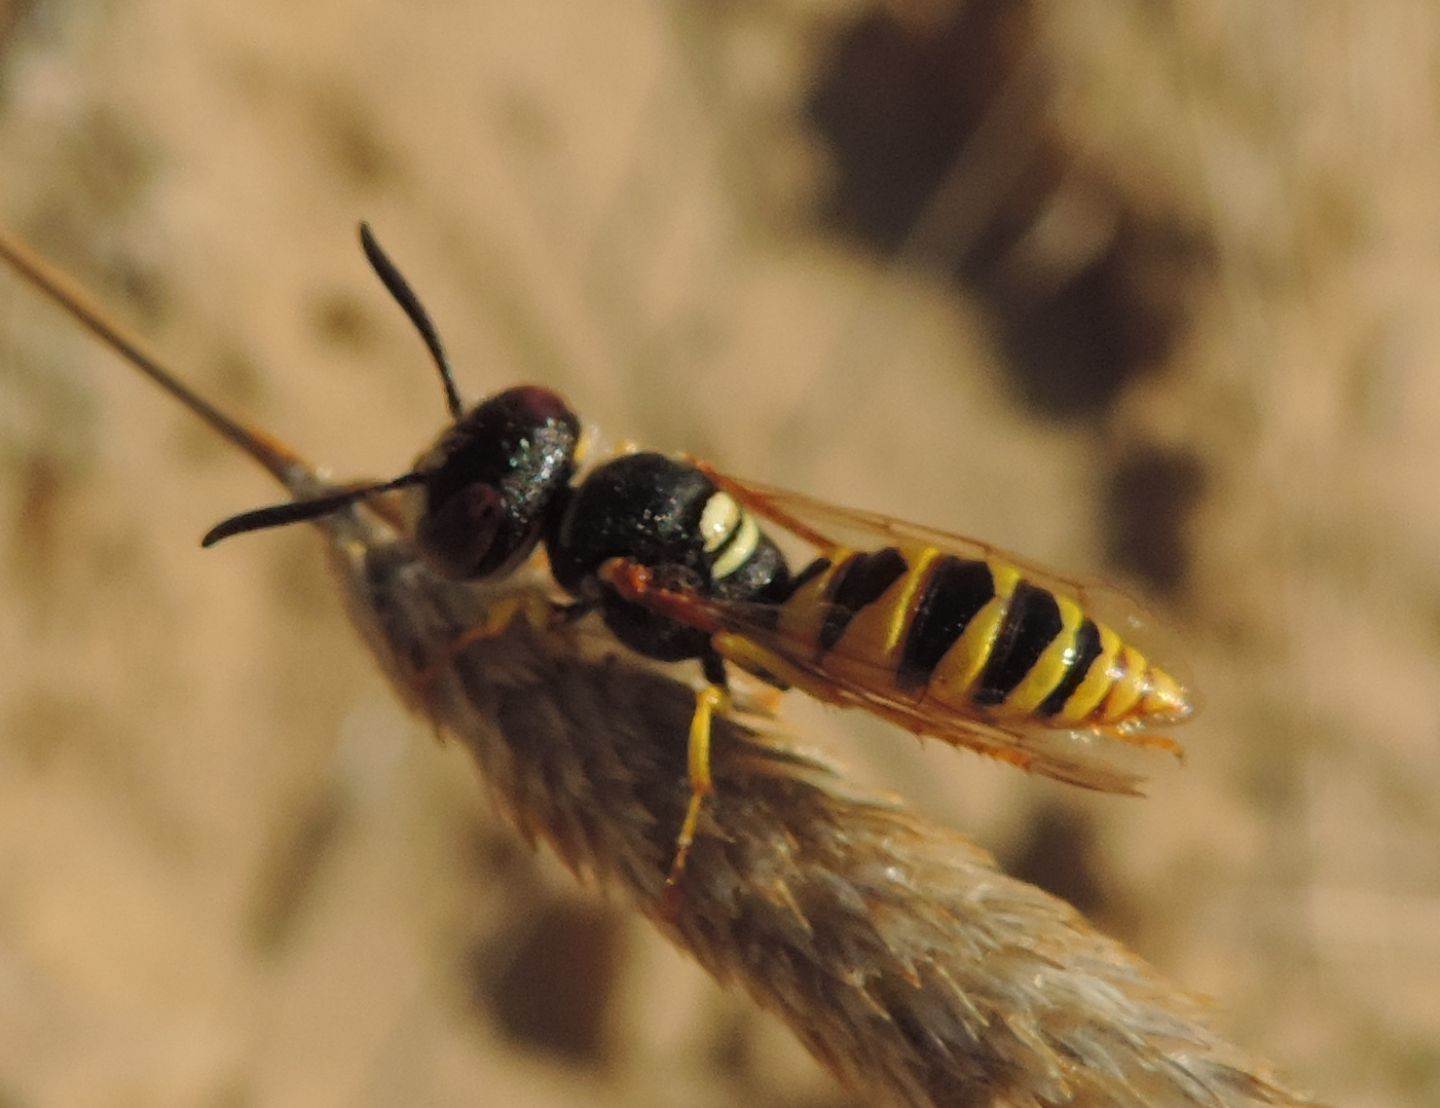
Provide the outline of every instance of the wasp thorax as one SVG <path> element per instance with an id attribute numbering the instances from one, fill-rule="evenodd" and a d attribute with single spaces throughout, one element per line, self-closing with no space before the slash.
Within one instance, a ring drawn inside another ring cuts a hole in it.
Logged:
<path id="1" fill-rule="evenodd" d="M 519 386 L 485 399 L 463 415 L 419 461 L 415 469 L 425 475 L 423 508 L 416 526 L 416 542 L 429 563 L 446 576 L 468 579 L 481 578 L 507 572 L 528 556 L 540 539 L 548 514 L 569 485 L 581 424 L 557 393 L 537 386 Z"/>
<path id="2" fill-rule="evenodd" d="M 596 575 L 605 562 L 617 557 L 652 569 L 669 586 L 711 597 L 736 600 L 778 599 L 787 590 L 789 574 L 782 554 L 741 507 L 695 465 L 654 453 L 637 453 L 618 457 L 596 468 L 573 493 L 547 544 L 553 576 L 562 587 L 583 600 L 598 601 L 607 626 L 628 647 L 664 661 L 698 656 L 708 647 L 709 635 L 624 599 L 602 586 Z"/>

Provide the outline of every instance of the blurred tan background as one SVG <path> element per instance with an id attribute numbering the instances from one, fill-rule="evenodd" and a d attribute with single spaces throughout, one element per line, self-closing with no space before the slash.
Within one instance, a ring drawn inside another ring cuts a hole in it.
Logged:
<path id="1" fill-rule="evenodd" d="M 1327 1101 L 1359 1107 L 1440 1103 L 1440 582 L 1440 215 L 1440 11 L 1422 0 L 1314 5 L 1292 2 L 862 4 L 264 3 L 0 0 L 0 217 L 83 280 L 204 391 L 347 476 L 387 476 L 404 468 L 444 422 L 443 398 L 417 340 L 359 258 L 353 225 L 367 217 L 435 315 L 470 396 L 526 379 L 552 384 L 612 437 L 697 452 L 736 472 L 995 541 L 1066 570 L 1109 577 L 1150 598 L 1205 693 L 1183 770 L 1157 757 L 1148 801 L 1093 797 L 803 703 L 789 705 L 853 771 L 972 834 L 1016 872 L 1063 894 L 1189 989 L 1214 997 L 1221 1026 Z M 595 1105 L 827 1108 L 854 1104 L 772 1023 L 506 830 L 468 764 L 395 707 L 333 603 L 311 536 L 298 529 L 199 551 L 196 538 L 220 517 L 276 498 L 266 479 L 5 273 L 0 287 L 0 1105 Z"/>

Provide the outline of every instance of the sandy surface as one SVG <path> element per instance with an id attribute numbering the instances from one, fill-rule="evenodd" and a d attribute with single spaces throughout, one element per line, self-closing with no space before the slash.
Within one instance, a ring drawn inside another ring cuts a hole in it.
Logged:
<path id="1" fill-rule="evenodd" d="M 353 224 L 367 217 L 430 305 L 471 395 L 526 379 L 556 386 L 610 436 L 699 453 L 734 471 L 976 536 L 1148 594 L 1205 695 L 1183 771 L 1157 760 L 1148 801 L 1092 797 L 798 702 L 792 706 L 863 779 L 897 789 L 1076 903 L 1187 987 L 1215 998 L 1223 1026 L 1328 1101 L 1355 1106 L 1433 1105 L 1440 1096 L 1439 592 L 1440 446 L 1437 21 L 1421 0 L 1343 6 L 1191 4 L 1121 16 L 1099 2 L 895 28 L 815 5 L 582 6 L 562 3 L 236 5 L 125 0 L 106 5 L 0 3 L 0 217 L 74 272 L 206 392 L 344 474 L 384 476 L 401 470 L 443 424 L 443 402 L 418 343 L 359 259 Z M 43 1105 L 826 1105 L 850 1103 L 781 1030 L 508 833 L 469 766 L 396 708 L 334 606 L 310 536 L 297 529 L 200 552 L 196 538 L 219 517 L 275 498 L 267 480 L 14 281 L 0 278 L 0 1104 Z"/>

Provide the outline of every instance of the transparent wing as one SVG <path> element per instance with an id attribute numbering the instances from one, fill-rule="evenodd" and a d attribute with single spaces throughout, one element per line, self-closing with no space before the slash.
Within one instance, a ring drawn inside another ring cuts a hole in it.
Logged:
<path id="1" fill-rule="evenodd" d="M 1109 743 L 1104 734 L 980 718 L 924 697 L 909 701 L 894 688 L 893 674 L 878 660 L 850 654 L 842 673 L 813 658 L 813 644 L 776 629 L 773 605 L 715 599 L 685 588 L 666 587 L 655 582 L 644 567 L 618 561 L 604 572 L 608 580 L 626 597 L 685 624 L 712 633 L 721 655 L 743 668 L 802 691 L 823 702 L 864 709 L 914 733 L 978 752 L 1061 781 L 1105 792 L 1138 794 L 1140 777 L 1116 766 L 1113 761 L 1120 744 Z M 839 656 L 837 647 L 825 655 L 832 660 Z"/>
<path id="2" fill-rule="evenodd" d="M 855 659 L 851 659 L 846 675 L 837 673 L 797 652 L 797 644 L 767 627 L 758 605 L 714 603 L 715 614 L 735 629 L 730 633 L 745 644 L 756 645 L 788 664 L 780 676 L 820 700 L 842 706 L 862 708 L 916 734 L 963 747 L 1063 782 L 1103 792 L 1138 795 L 1143 777 L 1118 767 L 1113 761 L 1120 748 L 1098 733 L 987 720 L 957 711 L 929 699 L 907 700 L 892 691 L 893 677 L 877 664 L 870 679 L 856 675 Z"/>
<path id="3" fill-rule="evenodd" d="M 1192 684 L 1173 644 L 1174 636 L 1161 627 L 1136 598 L 1101 580 L 1066 575 L 986 542 L 867 511 L 840 506 L 793 491 L 736 478 L 700 460 L 693 460 L 713 481 L 758 516 L 799 537 L 822 553 L 837 548 L 863 551 L 898 545 L 932 547 L 943 553 L 966 559 L 992 559 L 1013 565 L 1030 583 L 1075 600 L 1090 618 L 1108 626 L 1190 690 Z"/>
<path id="4" fill-rule="evenodd" d="M 1141 626 L 1153 623 L 1137 600 L 1115 587 L 1097 579 L 1069 576 L 989 543 L 877 513 L 836 505 L 798 492 L 736 478 L 700 461 L 694 462 L 706 475 L 750 510 L 822 550 L 839 547 L 855 550 L 868 550 L 890 545 L 927 546 L 964 559 L 998 559 L 1018 568 L 1030 582 L 1078 600 L 1084 608 L 1122 632 L 1131 624 Z"/>

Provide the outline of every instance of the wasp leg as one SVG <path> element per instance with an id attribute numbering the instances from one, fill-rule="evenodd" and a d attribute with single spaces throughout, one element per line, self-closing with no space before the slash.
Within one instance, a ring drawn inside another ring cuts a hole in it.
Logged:
<path id="1" fill-rule="evenodd" d="M 723 658 L 749 673 L 775 687 L 777 692 L 793 688 L 804 692 L 820 702 L 850 706 L 859 702 L 843 693 L 836 685 L 826 682 L 767 648 L 741 634 L 721 632 L 713 638 L 714 647 Z"/>
<path id="2" fill-rule="evenodd" d="M 1099 732 L 1108 738 L 1142 748 L 1159 750 L 1170 754 L 1183 763 L 1185 756 L 1184 746 L 1177 741 L 1166 736 L 1155 735 L 1126 728 L 1123 726 L 1099 728 Z"/>
<path id="3" fill-rule="evenodd" d="M 786 690 L 763 678 L 741 690 L 731 690 L 731 707 L 738 712 L 768 718 L 777 717 Z"/>
<path id="4" fill-rule="evenodd" d="M 710 752 L 713 718 L 717 712 L 723 714 L 729 710 L 731 699 L 725 680 L 723 661 L 713 653 L 702 660 L 709 683 L 697 692 L 695 710 L 691 721 L 687 746 L 687 775 L 690 791 L 686 812 L 676 839 L 675 854 L 666 880 L 665 905 L 667 914 L 673 917 L 678 906 L 679 887 L 694 840 L 704 802 L 714 791 Z"/>
<path id="5" fill-rule="evenodd" d="M 417 681 L 421 688 L 428 688 L 467 649 L 477 643 L 496 638 L 507 632 L 517 619 L 522 619 L 534 629 L 543 631 L 553 626 L 557 618 L 569 622 L 588 611 L 588 605 L 559 605 L 534 592 L 524 591 L 495 601 L 479 624 L 466 630 L 443 647 L 436 658 L 418 674 Z M 582 607 L 583 611 L 574 614 L 573 609 Z"/>
<path id="6" fill-rule="evenodd" d="M 723 714 L 729 704 L 729 694 L 720 686 L 708 685 L 697 693 L 696 709 L 691 722 L 687 753 L 687 767 L 690 795 L 685 816 L 676 840 L 676 851 L 666 883 L 668 889 L 676 887 L 683 875 L 705 798 L 714 792 L 714 784 L 710 766 L 710 744 L 713 716 L 718 711 Z"/>

